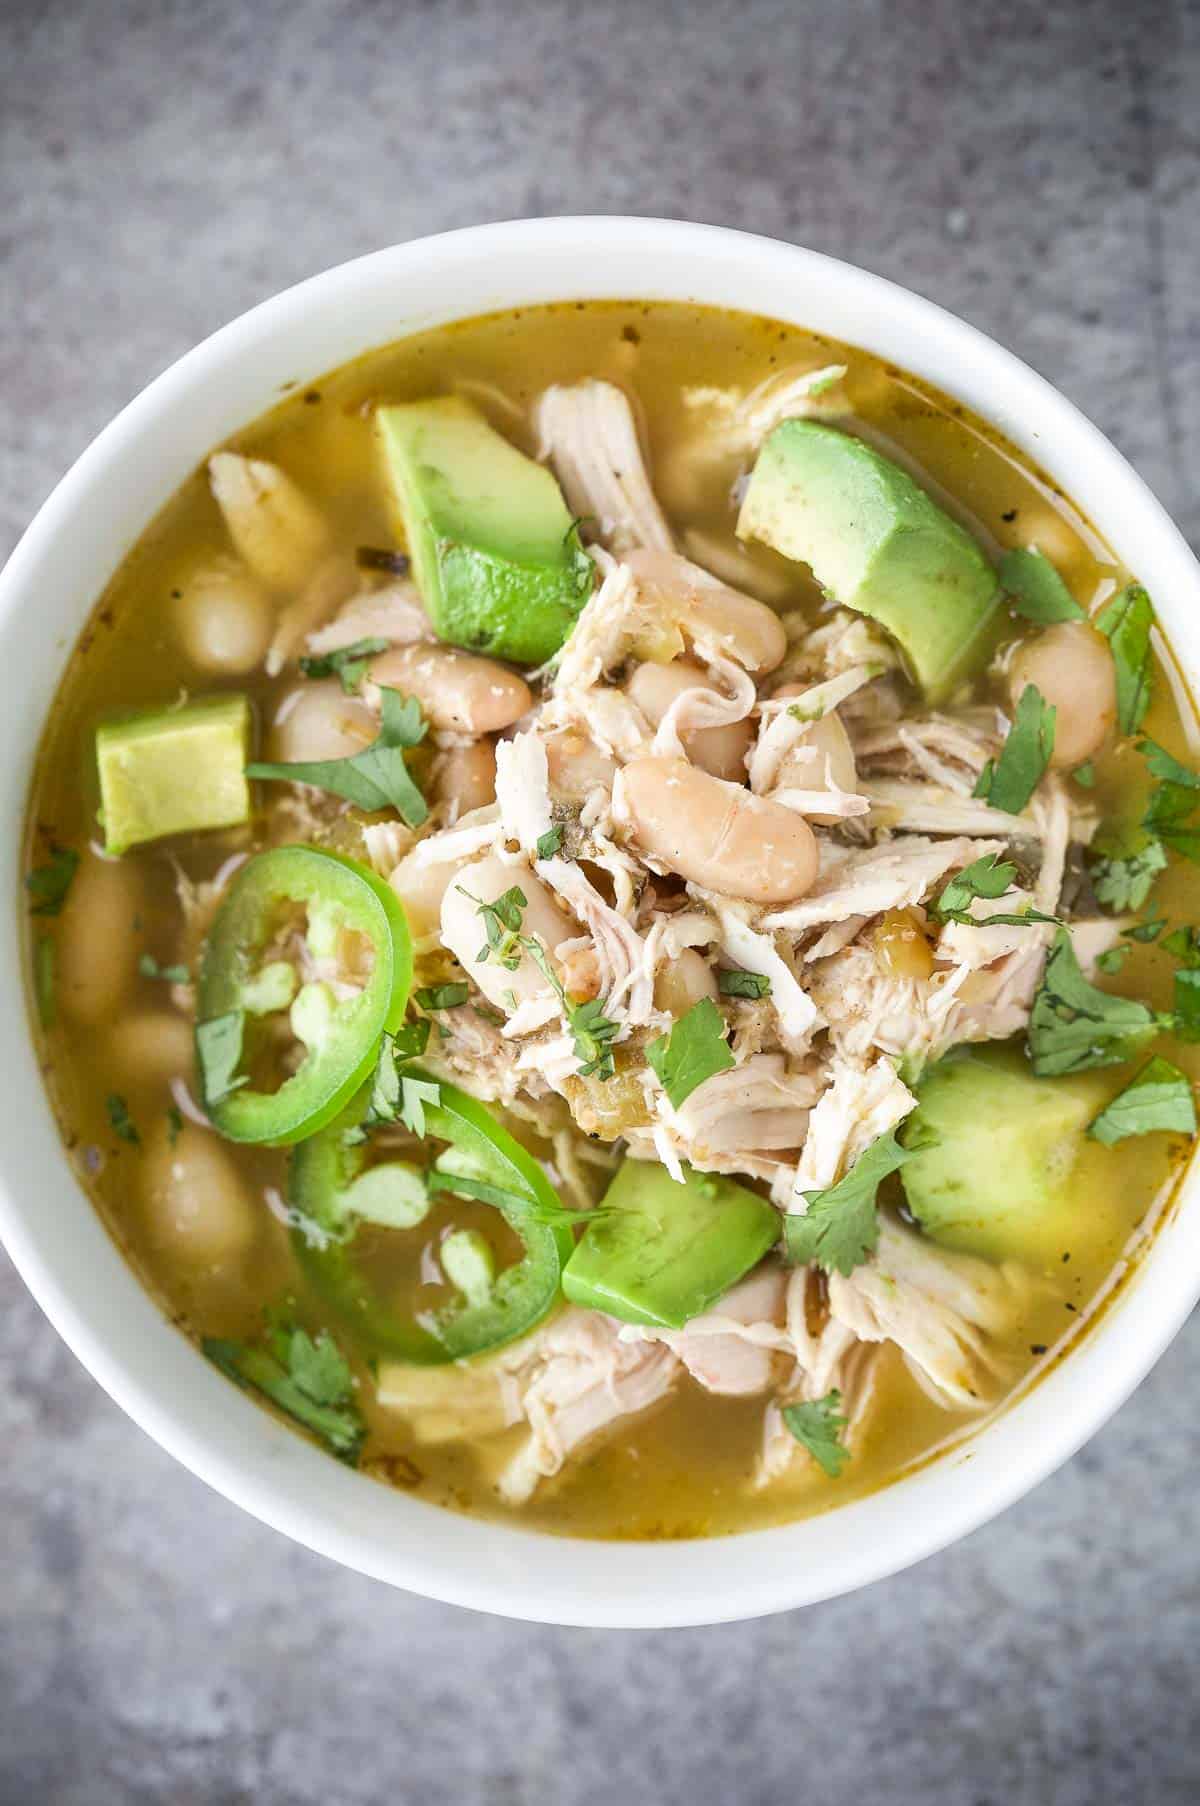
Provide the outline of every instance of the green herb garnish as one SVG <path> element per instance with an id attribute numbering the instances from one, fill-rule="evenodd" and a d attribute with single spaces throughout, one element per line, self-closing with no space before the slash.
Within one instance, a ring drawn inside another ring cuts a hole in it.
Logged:
<path id="1" fill-rule="evenodd" d="M 1137 943 L 1148 944 L 1156 942 L 1167 922 L 1163 916 L 1146 919 L 1123 931 L 1126 939 Z"/>
<path id="2" fill-rule="evenodd" d="M 138 968 L 141 975 L 149 979 L 160 980 L 174 984 L 187 984 L 190 980 L 190 974 L 187 966 L 182 964 L 162 965 L 148 953 L 143 953 L 139 959 Z"/>
<path id="3" fill-rule="evenodd" d="M 607 1083 L 615 1075 L 615 1063 L 612 1044 L 621 1025 L 605 1017 L 603 999 L 593 999 L 583 1003 L 575 1003 L 568 997 L 543 944 L 535 938 L 525 938 L 520 942 L 556 992 L 573 1038 L 581 1077 L 594 1076 Z"/>
<path id="4" fill-rule="evenodd" d="M 458 891 L 478 906 L 476 912 L 484 922 L 486 940 L 476 957 L 476 963 L 487 963 L 491 957 L 506 970 L 514 971 L 519 967 L 522 955 L 521 929 L 527 898 L 517 885 L 512 886 L 492 902 L 483 902 L 459 884 Z"/>
<path id="5" fill-rule="evenodd" d="M 30 913 L 36 916 L 57 916 L 61 911 L 80 862 L 80 855 L 72 849 L 52 845 L 49 860 L 29 871 L 24 880 L 25 887 L 31 899 Z"/>
<path id="6" fill-rule="evenodd" d="M 725 1039 L 725 1022 L 716 1004 L 709 998 L 702 998 L 674 1023 L 669 1033 L 658 1037 L 645 1047 L 646 1058 L 662 1084 L 673 1107 L 678 1109 L 697 1087 L 716 1074 L 735 1066 L 735 1061 Z"/>
<path id="7" fill-rule="evenodd" d="M 440 1100 L 440 1086 L 435 1082 L 403 1074 L 400 1081 L 401 1087 L 400 1120 L 418 1139 L 424 1139 L 426 1132 L 424 1104 L 437 1105 Z"/>
<path id="8" fill-rule="evenodd" d="M 260 1392 L 326 1444 L 336 1455 L 354 1465 L 367 1432 L 355 1399 L 351 1368 L 332 1339 L 324 1329 L 314 1338 L 301 1328 L 275 1328 L 270 1334 L 271 1350 L 224 1339 L 205 1338 L 201 1345 L 204 1353 L 220 1370 L 244 1388 Z"/>
<path id="9" fill-rule="evenodd" d="M 551 858 L 557 855 L 561 848 L 563 839 L 563 833 L 561 827 L 553 826 L 539 837 L 536 843 L 536 854 L 538 859 L 542 860 Z"/>
<path id="10" fill-rule="evenodd" d="M 1176 971 L 1174 978 L 1174 1033 L 1184 1042 L 1200 1042 L 1200 970 L 1192 966 Z"/>
<path id="11" fill-rule="evenodd" d="M 429 1012 L 443 1011 L 457 1007 L 465 1003 L 469 994 L 469 988 L 467 982 L 448 982 L 443 984 L 421 988 L 414 993 L 414 1001 L 423 1009 Z"/>
<path id="12" fill-rule="evenodd" d="M 195 1034 L 197 1057 L 200 1069 L 204 1102 L 208 1108 L 218 1103 L 246 1082 L 246 1077 L 235 1077 L 242 1053 L 245 1019 L 245 1011 L 233 1010 L 197 1024 Z"/>
<path id="13" fill-rule="evenodd" d="M 762 974 L 741 969 L 723 969 L 718 971 L 718 984 L 720 993 L 725 996 L 754 1000 L 759 1000 L 769 995 L 771 990 L 770 978 Z"/>
<path id="14" fill-rule="evenodd" d="M 326 654 L 300 657 L 299 668 L 305 677 L 315 679 L 337 676 L 346 695 L 357 694 L 372 657 L 388 650 L 390 643 L 386 638 L 365 638 Z"/>
<path id="15" fill-rule="evenodd" d="M 841 1411 L 842 1396 L 835 1388 L 819 1400 L 782 1406 L 781 1414 L 784 1423 L 794 1437 L 808 1452 L 828 1476 L 837 1478 L 850 1458 L 850 1453 L 839 1438 L 848 1421 Z"/>
<path id="16" fill-rule="evenodd" d="M 1031 547 L 1009 550 L 1000 561 L 999 577 L 1014 612 L 1024 618 L 1042 625 L 1086 619 L 1085 612 L 1073 598 L 1063 579 L 1051 561 L 1038 549 Z"/>
<path id="17" fill-rule="evenodd" d="M 814 1262 L 826 1270 L 848 1275 L 870 1255 L 878 1243 L 879 1223 L 876 1201 L 879 1185 L 918 1150 L 900 1148 L 893 1131 L 867 1146 L 840 1181 L 826 1189 L 803 1193 L 808 1205 L 805 1213 L 791 1212 L 784 1217 L 784 1235 L 788 1259 L 797 1266 Z"/>
<path id="18" fill-rule="evenodd" d="M 1083 788 L 1090 789 L 1094 787 L 1096 780 L 1094 764 L 1089 760 L 1076 767 L 1071 774 L 1075 781 Z"/>
<path id="19" fill-rule="evenodd" d="M 1027 684 L 1019 699 L 1012 724 L 997 759 L 986 761 L 972 795 L 1007 813 L 1018 814 L 1025 808 L 1048 766 L 1054 749 L 1056 710 L 1048 705 L 1035 685 Z"/>
<path id="20" fill-rule="evenodd" d="M 1099 855 L 1088 863 L 1096 899 L 1106 910 L 1118 914 L 1139 908 L 1145 903 L 1156 879 L 1167 866 L 1166 854 L 1159 838 L 1139 828 L 1112 835 L 1101 842 Z"/>
<path id="21" fill-rule="evenodd" d="M 1047 959 L 1042 980 L 1033 1002 L 1028 1031 L 1028 1045 L 1034 1072 L 1038 1077 L 1051 1077 L 1124 1062 L 1136 1056 L 1150 1038 L 1171 1022 L 1137 1001 L 1108 994 L 1089 982 L 1080 969 L 1068 930 L 1060 927 Z"/>
<path id="22" fill-rule="evenodd" d="M 123 1096 L 114 1093 L 107 1096 L 106 1105 L 109 1122 L 115 1134 L 122 1140 L 132 1145 L 139 1145 L 141 1138 L 139 1132 L 129 1113 L 127 1102 Z"/>
<path id="23" fill-rule="evenodd" d="M 1088 1127 L 1087 1135 L 1109 1146 L 1130 1136 L 1162 1131 L 1195 1135 L 1197 1124 L 1193 1090 L 1185 1074 L 1176 1065 L 1156 1055 L 1109 1103 Z"/>
<path id="24" fill-rule="evenodd" d="M 1173 931 L 1162 940 L 1160 948 L 1185 965 L 1191 967 L 1200 967 L 1200 928 L 1185 926 Z"/>
<path id="25" fill-rule="evenodd" d="M 973 914 L 968 906 L 974 898 L 995 899 L 1012 887 L 1017 875 L 1016 866 L 989 853 L 973 861 L 950 880 L 932 907 L 934 913 L 941 921 L 952 921 L 977 928 L 1001 925 L 1028 925 L 1036 923 L 1057 923 L 1058 919 L 1029 906 L 1017 912 L 999 912 L 979 917 Z"/>
<path id="26" fill-rule="evenodd" d="M 253 762 L 245 767 L 248 777 L 307 784 L 343 797 L 369 813 L 394 808 L 410 827 L 419 826 L 428 816 L 427 804 L 406 766 L 404 753 L 424 739 L 427 729 L 417 702 L 388 687 L 381 687 L 382 707 L 381 732 L 374 742 L 361 752 L 345 758 L 321 761 L 282 763 Z"/>
<path id="27" fill-rule="evenodd" d="M 1107 975 L 1114 975 L 1120 972 L 1131 950 L 1128 944 L 1111 947 L 1098 955 L 1095 962 L 1097 969 Z"/>
<path id="28" fill-rule="evenodd" d="M 1095 618 L 1094 625 L 1108 639 L 1115 666 L 1118 718 L 1122 733 L 1133 734 L 1139 729 L 1148 705 L 1152 678 L 1151 631 L 1154 624 L 1153 608 L 1148 594 L 1140 585 L 1130 584 L 1104 606 Z"/>

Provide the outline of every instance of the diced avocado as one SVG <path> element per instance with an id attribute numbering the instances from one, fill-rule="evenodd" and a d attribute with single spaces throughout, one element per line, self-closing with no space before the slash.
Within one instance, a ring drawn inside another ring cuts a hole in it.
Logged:
<path id="1" fill-rule="evenodd" d="M 992 1048 L 985 1051 L 957 1050 L 929 1068 L 917 1088 L 918 1104 L 899 1135 L 904 1146 L 918 1149 L 899 1170 L 909 1209 L 930 1238 L 949 1248 L 996 1259 L 1015 1258 L 1033 1262 L 1056 1261 L 1110 1227 L 1076 1168 L 1086 1152 L 1085 1131 L 1105 1099 L 1106 1085 L 1094 1077 L 1036 1078 L 1019 1050 Z"/>
<path id="2" fill-rule="evenodd" d="M 991 626 L 1001 598 L 997 578 L 978 543 L 895 463 L 849 433 L 812 420 L 790 419 L 775 428 L 764 442 L 745 494 L 737 526 L 739 537 L 760 541 L 791 558 L 809 564 L 818 583 L 836 602 L 876 619 L 895 639 L 928 699 L 938 701 L 985 662 L 992 648 Z"/>
<path id="3" fill-rule="evenodd" d="M 106 851 L 117 855 L 137 844 L 176 834 L 234 826 L 250 819 L 250 794 L 245 773 L 250 725 L 249 703 L 243 694 L 224 694 L 173 708 L 147 710 L 100 726 L 95 737 Z"/>
<path id="4" fill-rule="evenodd" d="M 563 1289 L 569 1300 L 633 1323 L 676 1329 L 709 1308 L 778 1242 L 781 1230 L 780 1215 L 770 1204 L 728 1178 L 684 1168 L 684 1182 L 679 1184 L 661 1164 L 626 1159 L 607 1190 L 600 1213 L 589 1225 L 563 1271 Z"/>
<path id="5" fill-rule="evenodd" d="M 561 647 L 592 590 L 596 574 L 551 471 L 522 454 L 461 398 L 443 398 L 378 409 L 379 428 L 418 588 L 437 634 L 454 645 L 492 653 L 519 663 L 542 664 Z"/>

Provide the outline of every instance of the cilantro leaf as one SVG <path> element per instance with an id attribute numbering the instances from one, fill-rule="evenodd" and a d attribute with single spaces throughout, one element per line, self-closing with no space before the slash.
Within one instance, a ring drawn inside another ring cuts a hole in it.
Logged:
<path id="1" fill-rule="evenodd" d="M 765 975 L 740 969 L 723 969 L 718 971 L 718 984 L 721 995 L 754 1000 L 759 1000 L 769 995 L 771 990 L 771 979 Z"/>
<path id="2" fill-rule="evenodd" d="M 196 1051 L 201 1075 L 203 1098 L 206 1108 L 215 1105 L 248 1080 L 235 1076 L 241 1059 L 245 1021 L 245 1011 L 233 1010 L 197 1024 L 195 1032 Z"/>
<path id="3" fill-rule="evenodd" d="M 140 956 L 138 967 L 140 974 L 146 978 L 162 980 L 174 984 L 187 984 L 190 980 L 190 972 L 185 964 L 162 965 L 147 952 Z"/>
<path id="4" fill-rule="evenodd" d="M 1176 971 L 1174 978 L 1174 1033 L 1184 1042 L 1200 1042 L 1200 969 L 1189 967 Z"/>
<path id="5" fill-rule="evenodd" d="M 1130 584 L 1106 604 L 1095 618 L 1094 625 L 1109 641 L 1115 667 L 1119 727 L 1124 734 L 1134 734 L 1140 726 L 1148 705 L 1152 679 L 1151 630 L 1154 624 L 1153 608 L 1148 594 L 1140 585 Z"/>
<path id="6" fill-rule="evenodd" d="M 1164 916 L 1146 919 L 1125 930 L 1125 938 L 1131 941 L 1144 944 L 1152 943 L 1157 940 L 1166 924 Z"/>
<path id="7" fill-rule="evenodd" d="M 33 869 L 25 876 L 24 883 L 31 900 L 30 913 L 36 916 L 56 916 L 61 912 L 80 861 L 80 855 L 72 849 L 52 845 L 49 860 Z"/>
<path id="8" fill-rule="evenodd" d="M 360 753 L 339 759 L 307 762 L 275 763 L 253 762 L 246 766 L 247 777 L 303 783 L 343 797 L 369 813 L 394 808 L 411 827 L 419 826 L 427 817 L 429 808 L 405 764 L 404 752 L 420 742 L 427 730 L 417 702 L 388 687 L 381 687 L 382 707 L 381 732 L 374 742 Z"/>
<path id="9" fill-rule="evenodd" d="M 1024 618 L 1042 625 L 1086 619 L 1085 612 L 1074 599 L 1054 564 L 1036 547 L 1010 549 L 1000 561 L 999 577 L 1014 612 Z"/>
<path id="10" fill-rule="evenodd" d="M 123 1096 L 114 1093 L 107 1096 L 106 1105 L 109 1122 L 115 1134 L 122 1140 L 132 1145 L 140 1144 L 140 1134 L 129 1113 L 127 1102 Z"/>
<path id="11" fill-rule="evenodd" d="M 322 1330 L 315 1339 L 300 1329 L 276 1328 L 271 1337 L 272 1349 L 216 1338 L 205 1338 L 200 1346 L 209 1360 L 240 1386 L 261 1393 L 326 1444 L 336 1455 L 352 1464 L 356 1463 L 367 1431 L 354 1396 L 352 1371 L 328 1333 Z"/>
<path id="12" fill-rule="evenodd" d="M 735 1061 L 725 1039 L 725 1023 L 716 1004 L 709 998 L 702 998 L 675 1022 L 670 1031 L 650 1042 L 645 1050 L 647 1060 L 662 1084 L 673 1107 L 678 1109 L 692 1092 L 709 1078 L 734 1066 Z"/>
<path id="13" fill-rule="evenodd" d="M 1134 1057 L 1166 1022 L 1140 1002 L 1108 994 L 1089 982 L 1080 969 L 1068 930 L 1060 927 L 1047 959 L 1042 980 L 1033 1002 L 1028 1029 L 1028 1045 L 1035 1076 L 1050 1077 L 1123 1062 Z"/>
<path id="14" fill-rule="evenodd" d="M 1071 775 L 1078 784 L 1087 790 L 1094 787 L 1096 779 L 1094 765 L 1090 759 L 1074 769 Z"/>
<path id="15" fill-rule="evenodd" d="M 426 1132 L 424 1104 L 438 1105 L 440 1098 L 440 1085 L 436 1082 L 405 1075 L 400 1080 L 401 1090 L 400 1119 L 409 1130 L 420 1139 L 424 1139 Z"/>
<path id="16" fill-rule="evenodd" d="M 1096 899 L 1107 911 L 1118 914 L 1142 907 L 1157 877 L 1166 867 L 1168 862 L 1160 838 L 1140 828 L 1111 835 L 1098 843 L 1098 856 L 1089 860 L 1089 868 Z"/>
<path id="17" fill-rule="evenodd" d="M 552 826 L 548 831 L 539 837 L 536 843 L 536 855 L 538 859 L 548 859 L 555 856 L 561 849 L 563 838 L 562 827 Z"/>
<path id="18" fill-rule="evenodd" d="M 486 937 L 485 943 L 476 956 L 476 963 L 486 963 L 492 956 L 505 970 L 514 971 L 520 966 L 522 945 L 520 934 L 527 898 L 517 885 L 512 886 L 492 902 L 483 902 L 461 885 L 456 890 L 478 906 L 476 912 L 483 920 Z"/>
<path id="19" fill-rule="evenodd" d="M 1019 699 L 1012 724 L 997 760 L 989 760 L 982 770 L 972 795 L 997 808 L 1016 815 L 1024 809 L 1046 770 L 1054 749 L 1056 710 L 1048 705 L 1035 685 L 1027 684 Z"/>
<path id="20" fill-rule="evenodd" d="M 433 1012 L 455 1008 L 466 1002 L 469 994 L 469 988 L 467 982 L 448 982 L 440 985 L 424 987 L 415 992 L 414 1000 L 421 1008 L 429 1012 Z"/>
<path id="21" fill-rule="evenodd" d="M 1160 1056 L 1155 1056 L 1108 1104 L 1088 1127 L 1087 1135 L 1109 1146 L 1127 1137 L 1161 1131 L 1195 1135 L 1197 1126 L 1194 1096 L 1190 1081 L 1178 1067 Z"/>
<path id="22" fill-rule="evenodd" d="M 1200 791 L 1200 774 L 1185 766 L 1159 744 L 1148 737 L 1144 737 L 1138 741 L 1138 750 L 1143 756 L 1149 771 L 1157 780 Z"/>
<path id="23" fill-rule="evenodd" d="M 1106 950 L 1097 956 L 1095 963 L 1098 970 L 1107 975 L 1114 975 L 1120 971 L 1131 951 L 1131 947 L 1127 944 L 1121 944 Z"/>
<path id="24" fill-rule="evenodd" d="M 326 654 L 300 657 L 298 666 L 305 677 L 313 679 L 337 676 L 346 695 L 357 694 L 372 657 L 387 650 L 391 642 L 384 638 L 365 638 Z"/>
<path id="25" fill-rule="evenodd" d="M 605 1017 L 603 1000 L 597 998 L 577 1004 L 570 999 L 552 965 L 546 947 L 535 937 L 521 938 L 520 944 L 534 961 L 555 991 L 572 1034 L 581 1077 L 595 1076 L 606 1083 L 615 1076 L 615 1064 L 612 1045 L 621 1025 Z"/>
<path id="26" fill-rule="evenodd" d="M 990 854 L 980 857 L 964 868 L 950 880 L 933 906 L 933 913 L 943 921 L 952 921 L 979 928 L 998 925 L 1027 925 L 1035 923 L 1057 923 L 1058 919 L 1029 906 L 1015 912 L 999 912 L 976 917 L 968 906 L 974 898 L 992 899 L 1003 895 L 1012 885 L 1017 875 L 1015 865 Z"/>
<path id="27" fill-rule="evenodd" d="M 815 1262 L 826 1270 L 848 1275 L 869 1256 L 878 1243 L 879 1227 L 876 1199 L 879 1185 L 918 1150 L 901 1148 L 891 1131 L 866 1147 L 843 1177 L 833 1187 L 804 1193 L 808 1208 L 804 1213 L 791 1213 L 784 1217 L 785 1244 L 789 1260 L 798 1265 Z"/>
<path id="28" fill-rule="evenodd" d="M 1185 926 L 1173 931 L 1161 941 L 1161 949 L 1187 966 L 1200 968 L 1200 929 Z"/>
<path id="29" fill-rule="evenodd" d="M 837 1478 L 850 1458 L 849 1452 L 838 1436 L 848 1422 L 841 1410 L 841 1393 L 835 1389 L 815 1401 L 790 1404 L 782 1407 L 781 1414 L 786 1427 L 829 1477 Z"/>

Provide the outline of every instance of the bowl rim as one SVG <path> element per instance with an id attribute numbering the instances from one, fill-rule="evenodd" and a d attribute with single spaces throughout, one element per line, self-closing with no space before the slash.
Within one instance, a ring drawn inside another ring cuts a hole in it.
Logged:
<path id="1" fill-rule="evenodd" d="M 0 976 L 9 1094 L 0 1099 L 0 1239 L 53 1326 L 118 1405 L 184 1466 L 255 1517 L 351 1569 L 445 1602 L 534 1621 L 603 1627 L 661 1628 L 747 1618 L 827 1599 L 910 1566 L 981 1526 L 1059 1467 L 1116 1410 L 1162 1353 L 1200 1296 L 1200 1188 L 1194 1164 L 1182 1178 L 1160 1230 L 1099 1322 L 1065 1361 L 954 1450 L 866 1498 L 794 1524 L 701 1541 L 644 1543 L 561 1538 L 443 1510 L 351 1474 L 233 1390 L 167 1322 L 105 1231 L 64 1157 L 27 1033 L 19 902 Z M 10 898 L 19 898 L 19 826 L 44 709 L 84 619 L 132 540 L 209 448 L 262 413 L 282 381 L 314 382 L 344 361 L 437 323 L 555 299 L 683 300 L 791 320 L 863 347 L 944 388 L 998 428 L 1081 504 L 1155 596 L 1175 657 L 1194 686 L 1200 669 L 1200 566 L 1150 489 L 1095 426 L 1038 374 L 981 332 L 911 290 L 819 252 L 722 227 L 641 217 L 579 216 L 498 222 L 415 240 L 334 267 L 260 303 L 203 341 L 154 380 L 97 435 L 43 504 L 0 574 L 0 657 L 24 657 L 31 679 L 0 730 L 10 828 L 4 847 Z M 29 601 L 39 597 L 61 637 L 42 650 L 31 638 Z M 320 358 L 362 335 L 357 351 Z"/>

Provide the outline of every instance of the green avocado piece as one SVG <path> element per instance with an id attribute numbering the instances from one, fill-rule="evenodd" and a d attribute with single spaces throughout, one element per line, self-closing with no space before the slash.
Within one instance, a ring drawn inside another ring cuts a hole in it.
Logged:
<path id="1" fill-rule="evenodd" d="M 809 564 L 818 583 L 836 602 L 876 619 L 896 640 L 925 696 L 936 703 L 987 661 L 993 645 L 992 625 L 1002 596 L 995 573 L 977 542 L 894 462 L 846 432 L 815 421 L 792 418 L 777 426 L 765 440 L 746 491 L 736 529 L 741 538 L 761 541 L 792 559 Z"/>
<path id="2" fill-rule="evenodd" d="M 542 664 L 560 649 L 594 587 L 595 567 L 582 546 L 575 524 L 551 471 L 522 454 L 461 398 L 443 398 L 378 409 L 378 425 L 418 589 L 436 632 L 447 642 L 526 664 Z"/>
<path id="3" fill-rule="evenodd" d="M 905 1122 L 899 1138 L 905 1147 L 917 1150 L 899 1170 L 909 1209 L 930 1238 L 949 1248 L 994 1259 L 1016 1258 L 1034 1262 L 1054 1261 L 1110 1227 L 1078 1169 L 1081 1156 L 1092 1157 L 1083 1137 L 1106 1097 L 1105 1081 L 1094 1077 L 1036 1078 L 1020 1050 L 991 1047 L 985 1051 L 955 1050 L 929 1069 L 917 1088 L 918 1105 Z"/>
<path id="4" fill-rule="evenodd" d="M 589 1225 L 563 1271 L 563 1290 L 570 1301 L 632 1323 L 677 1329 L 712 1306 L 781 1239 L 781 1214 L 758 1196 L 728 1178 L 684 1167 L 684 1182 L 680 1184 L 658 1163 L 625 1159 L 608 1189 L 599 1214 Z"/>
<path id="5" fill-rule="evenodd" d="M 221 694 L 178 707 L 146 710 L 100 725 L 95 734 L 106 852 L 119 855 L 132 846 L 174 834 L 227 827 L 248 821 L 252 807 L 245 771 L 250 727 L 250 705 L 243 694 Z"/>

